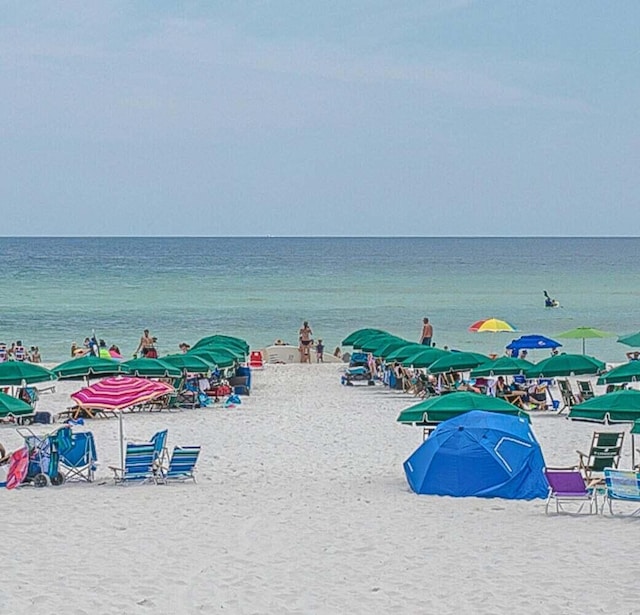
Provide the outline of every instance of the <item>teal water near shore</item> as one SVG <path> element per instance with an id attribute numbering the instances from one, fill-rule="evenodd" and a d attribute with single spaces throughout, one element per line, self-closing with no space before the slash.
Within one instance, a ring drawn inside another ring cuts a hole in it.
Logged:
<path id="1" fill-rule="evenodd" d="M 295 343 L 302 319 L 309 320 L 316 338 L 322 338 L 330 351 L 350 332 L 361 327 L 377 327 L 410 339 L 418 339 L 424 315 L 434 323 L 434 340 L 438 346 L 501 353 L 509 341 L 521 334 L 539 333 L 550 336 L 578 326 L 590 326 L 612 332 L 614 337 L 586 341 L 588 353 L 608 361 L 624 361 L 628 348 L 616 342 L 616 336 L 639 330 L 640 276 L 640 238 L 289 238 L 263 237 L 259 238 L 0 238 L 0 342 L 23 341 L 26 346 L 39 345 L 44 361 L 57 362 L 68 358 L 70 345 L 95 331 L 97 337 L 118 345 L 126 356 L 132 354 L 145 327 L 158 337 L 160 354 L 175 352 L 180 341 L 194 342 L 205 334 L 222 333 L 243 337 L 254 347 L 263 347 L 278 339 Z M 518 333 L 478 334 L 467 331 L 471 322 L 488 317 L 503 318 L 518 327 Z M 559 309 L 544 308 L 543 289 L 562 303 Z M 564 340 L 564 351 L 581 352 L 581 340 Z M 534 360 L 548 356 L 539 350 Z"/>

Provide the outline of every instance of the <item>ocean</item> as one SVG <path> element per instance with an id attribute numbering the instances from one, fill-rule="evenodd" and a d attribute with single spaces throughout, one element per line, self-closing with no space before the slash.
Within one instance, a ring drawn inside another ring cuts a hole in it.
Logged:
<path id="1" fill-rule="evenodd" d="M 316 338 L 321 338 L 330 353 L 348 333 L 363 327 L 376 327 L 417 342 L 423 317 L 428 316 L 434 327 L 434 343 L 451 348 L 502 353 L 506 344 L 519 335 L 536 333 L 551 336 L 582 325 L 609 331 L 612 337 L 586 340 L 587 353 L 610 362 L 624 361 L 628 348 L 616 342 L 617 336 L 639 330 L 640 276 L 640 238 L 292 238 L 270 237 L 194 238 L 9 238 L 0 238 L 0 342 L 22 341 L 26 346 L 39 346 L 44 362 L 60 362 L 70 357 L 70 345 L 92 334 L 120 347 L 124 355 L 131 356 L 145 327 L 157 338 L 160 354 L 177 352 L 179 342 L 193 343 L 205 335 L 220 333 L 242 337 L 257 349 L 271 344 L 277 339 L 295 343 L 302 320 L 308 320 Z M 469 324 L 489 316 L 506 320 L 518 328 L 515 333 L 470 333 Z M 544 289 L 561 303 L 561 308 L 544 308 Z M 563 340 L 565 352 L 581 352 L 581 340 Z M 548 351 L 534 351 L 531 360 L 545 359 Z"/>

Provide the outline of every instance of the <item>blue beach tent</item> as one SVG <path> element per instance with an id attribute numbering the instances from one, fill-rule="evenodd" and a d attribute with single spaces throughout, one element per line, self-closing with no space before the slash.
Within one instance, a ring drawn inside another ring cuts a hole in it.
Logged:
<path id="1" fill-rule="evenodd" d="M 403 465 L 410 488 L 418 494 L 426 494 L 456 496 L 497 497 L 508 499 L 522 499 L 547 498 L 548 484 L 543 472 L 545 464 L 541 450 L 526 418 L 480 411 L 471 411 L 441 423 Z"/>

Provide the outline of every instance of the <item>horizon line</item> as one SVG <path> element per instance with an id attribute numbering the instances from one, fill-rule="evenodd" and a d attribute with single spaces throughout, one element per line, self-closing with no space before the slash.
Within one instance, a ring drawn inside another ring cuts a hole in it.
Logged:
<path id="1" fill-rule="evenodd" d="M 430 236 L 414 235 L 275 235 L 271 234 L 249 235 L 127 235 L 123 234 L 109 235 L 86 235 L 82 234 L 60 235 L 0 235 L 0 239 L 119 239 L 123 238 L 140 239 L 323 239 L 327 238 L 336 239 L 639 239 L 640 235 L 434 235 Z"/>

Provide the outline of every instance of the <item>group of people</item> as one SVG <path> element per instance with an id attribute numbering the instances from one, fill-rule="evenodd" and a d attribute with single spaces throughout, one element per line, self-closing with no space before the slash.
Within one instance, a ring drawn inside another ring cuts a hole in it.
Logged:
<path id="1" fill-rule="evenodd" d="M 24 346 L 22 341 L 19 340 L 14 342 L 8 347 L 6 343 L 0 343 L 0 363 L 11 360 L 24 362 L 27 361 L 35 363 L 39 363 L 42 361 L 40 352 L 38 346 L 32 346 L 28 349 Z"/>
<path id="2" fill-rule="evenodd" d="M 86 337 L 82 345 L 80 347 L 76 342 L 72 342 L 70 351 L 71 357 L 76 358 L 90 355 L 106 359 L 121 359 L 122 357 L 119 347 L 113 343 L 109 348 L 103 339 L 98 340 L 95 336 L 90 337 Z"/>
<path id="3" fill-rule="evenodd" d="M 547 400 L 548 386 L 543 383 L 533 383 L 528 386 L 520 385 L 515 382 L 508 384 L 503 376 L 498 376 L 495 386 L 495 395 L 523 409 L 529 409 L 533 406 L 534 409 L 545 409 L 547 406 Z"/>

